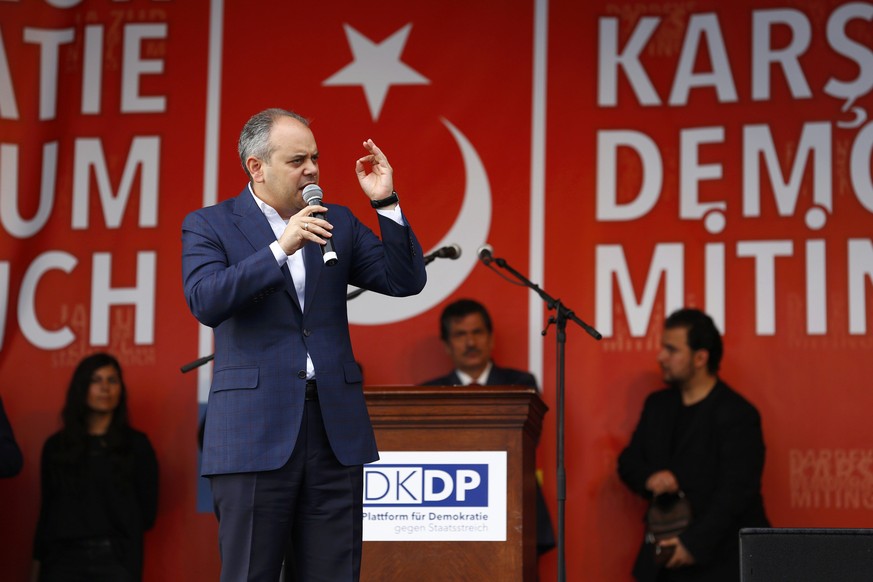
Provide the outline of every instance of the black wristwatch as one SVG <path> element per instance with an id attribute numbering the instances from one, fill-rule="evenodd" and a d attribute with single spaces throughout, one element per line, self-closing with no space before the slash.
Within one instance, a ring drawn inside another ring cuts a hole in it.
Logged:
<path id="1" fill-rule="evenodd" d="M 370 203 L 373 208 L 378 209 L 394 204 L 399 202 L 399 198 L 396 191 L 392 191 L 391 195 L 385 198 L 378 200 L 371 200 Z"/>

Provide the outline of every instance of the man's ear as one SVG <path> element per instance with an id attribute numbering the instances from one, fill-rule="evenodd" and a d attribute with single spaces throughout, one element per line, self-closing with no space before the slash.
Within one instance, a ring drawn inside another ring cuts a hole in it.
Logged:
<path id="1" fill-rule="evenodd" d="M 709 353 L 707 349 L 701 348 L 702 349 L 695 350 L 693 354 L 693 361 L 696 368 L 707 368 L 708 364 L 709 357 Z"/>
<path id="2" fill-rule="evenodd" d="M 261 160 L 253 156 L 249 156 L 246 161 L 246 167 L 248 171 L 251 176 L 253 182 L 263 182 L 263 167 Z"/>

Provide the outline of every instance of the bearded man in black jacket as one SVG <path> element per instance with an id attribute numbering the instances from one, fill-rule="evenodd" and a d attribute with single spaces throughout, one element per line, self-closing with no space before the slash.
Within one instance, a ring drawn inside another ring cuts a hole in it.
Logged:
<path id="1" fill-rule="evenodd" d="M 711 317 L 696 309 L 681 309 L 666 319 L 658 360 L 668 387 L 649 395 L 630 443 L 618 459 L 618 475 L 632 491 L 648 499 L 663 493 L 684 492 L 692 507 L 692 522 L 682 534 L 652 544 L 644 542 L 634 566 L 634 576 L 641 582 L 683 581 L 734 582 L 739 579 L 738 531 L 743 527 L 769 527 L 760 490 L 765 453 L 760 415 L 753 405 L 719 378 L 718 373 L 723 350 L 721 337 Z M 654 562 L 655 551 L 673 553 L 662 569 Z"/>

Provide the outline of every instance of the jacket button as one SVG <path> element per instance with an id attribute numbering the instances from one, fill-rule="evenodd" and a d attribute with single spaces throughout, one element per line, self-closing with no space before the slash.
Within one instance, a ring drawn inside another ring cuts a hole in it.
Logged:
<path id="1" fill-rule="evenodd" d="M 297 374 L 298 378 L 302 379 L 306 378 L 306 374 L 307 375 L 305 370 L 300 370 Z"/>
<path id="2" fill-rule="evenodd" d="M 309 337 L 311 334 L 311 330 L 307 329 L 304 329 L 303 332 L 304 337 Z"/>

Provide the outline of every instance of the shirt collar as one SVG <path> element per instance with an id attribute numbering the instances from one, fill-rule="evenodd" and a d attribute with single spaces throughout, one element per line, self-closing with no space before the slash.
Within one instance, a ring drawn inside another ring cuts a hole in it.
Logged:
<path id="1" fill-rule="evenodd" d="M 460 370 L 456 370 L 456 374 L 460 380 L 462 386 L 466 386 L 475 383 L 486 386 L 493 364 L 490 360 L 478 378 L 474 378 Z"/>
<path id="2" fill-rule="evenodd" d="M 287 225 L 287 220 L 282 219 L 278 212 L 272 207 L 257 196 L 254 192 L 250 181 L 247 186 L 251 194 L 262 213 L 269 219 L 273 217 L 279 218 L 281 220 Z"/>

